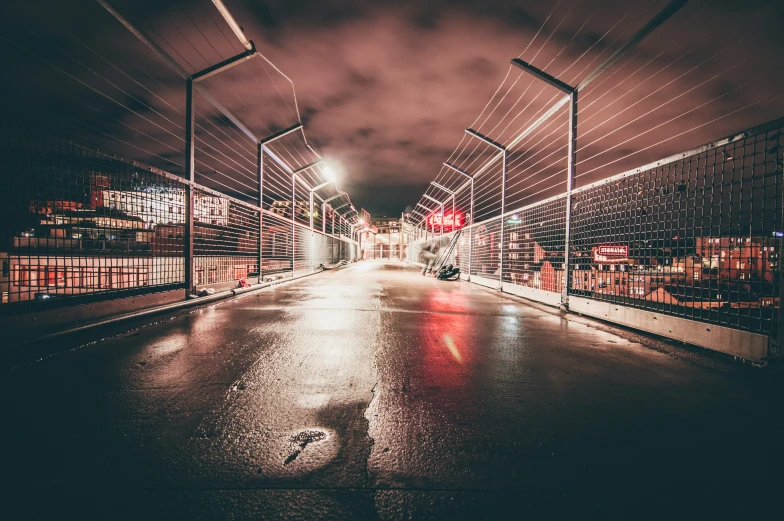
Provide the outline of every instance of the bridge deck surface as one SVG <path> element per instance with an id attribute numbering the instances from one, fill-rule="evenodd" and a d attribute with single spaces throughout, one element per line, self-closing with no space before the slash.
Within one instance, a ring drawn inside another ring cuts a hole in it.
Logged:
<path id="1" fill-rule="evenodd" d="M 467 283 L 435 281 L 398 262 L 368 262 L 170 317 L 134 331 L 120 330 L 102 340 L 3 373 L 2 395 L 6 510 L 22 514 L 6 518 L 199 519 L 493 519 L 535 511 L 534 518 L 586 518 L 592 512 L 616 510 L 626 518 L 670 516 L 686 505 L 701 514 L 763 507 L 781 491 L 781 403 L 781 381 L 771 369 L 760 370 L 681 347 L 670 348 L 584 319 L 566 318 Z M 645 510 L 626 511 L 644 501 Z"/>

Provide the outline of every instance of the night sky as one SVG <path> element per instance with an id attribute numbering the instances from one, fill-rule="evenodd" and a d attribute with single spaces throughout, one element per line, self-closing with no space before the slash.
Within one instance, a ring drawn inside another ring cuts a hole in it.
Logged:
<path id="1" fill-rule="evenodd" d="M 451 156 L 472 125 L 508 143 L 557 91 L 545 91 L 529 77 L 509 68 L 509 60 L 519 55 L 571 84 L 581 80 L 668 2 L 588 1 L 398 1 L 392 2 L 227 0 L 226 4 L 260 51 L 295 82 L 296 104 L 285 80 L 258 63 L 211 82 L 217 98 L 250 121 L 261 136 L 294 123 L 298 108 L 310 144 L 338 167 L 340 183 L 356 204 L 375 214 L 397 214 L 417 201 L 431 180 L 439 178 L 443 160 L 472 165 L 470 149 Z M 781 32 L 784 10 L 778 1 L 694 0 L 618 64 L 616 72 L 583 99 L 586 138 L 578 144 L 578 171 L 589 172 L 584 181 L 601 178 L 784 115 Z M 175 172 L 181 160 L 178 128 L 150 123 L 150 106 L 176 122 L 183 103 L 179 81 L 92 0 L 35 0 L 3 6 L 1 50 L 6 70 L 14 70 L 14 82 L 3 81 L 3 108 L 7 118 L 59 135 L 68 134 Z M 170 43 L 179 62 L 190 72 L 242 50 L 208 0 L 190 2 L 117 0 L 109 2 L 143 31 Z M 104 98 L 94 90 L 108 90 L 108 79 L 124 86 L 130 111 L 103 111 Z M 549 153 L 550 138 L 529 142 L 529 153 L 538 148 Z M 554 175 L 562 165 L 532 171 L 543 178 Z M 547 132 L 566 127 L 561 120 Z"/>

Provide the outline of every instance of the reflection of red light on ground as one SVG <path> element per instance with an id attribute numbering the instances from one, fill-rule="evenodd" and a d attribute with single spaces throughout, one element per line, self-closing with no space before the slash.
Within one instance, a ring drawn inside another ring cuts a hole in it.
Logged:
<path id="1" fill-rule="evenodd" d="M 427 382 L 428 387 L 452 389 L 460 388 L 466 385 L 471 376 L 472 372 L 469 367 L 473 360 L 471 339 L 473 335 L 472 327 L 476 324 L 468 315 L 445 313 L 429 313 L 424 315 L 418 326 L 420 342 L 423 351 L 422 364 L 420 368 L 423 380 Z"/>
<path id="2" fill-rule="evenodd" d="M 453 356 L 458 362 L 462 364 L 463 360 L 461 355 L 454 341 L 450 335 L 444 334 L 443 339 L 444 344 Z"/>

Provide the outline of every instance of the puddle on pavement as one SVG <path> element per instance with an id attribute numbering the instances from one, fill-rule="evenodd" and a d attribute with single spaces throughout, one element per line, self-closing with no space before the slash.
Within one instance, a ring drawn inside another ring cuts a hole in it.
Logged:
<path id="1" fill-rule="evenodd" d="M 284 466 L 288 465 L 297 459 L 297 458 L 305 449 L 308 445 L 326 440 L 328 436 L 325 432 L 318 430 L 304 430 L 289 437 L 289 441 L 297 447 L 283 462 Z"/>

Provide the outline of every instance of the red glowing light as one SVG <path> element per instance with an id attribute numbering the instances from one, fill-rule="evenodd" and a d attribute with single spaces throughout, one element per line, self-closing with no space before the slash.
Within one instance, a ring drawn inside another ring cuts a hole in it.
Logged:
<path id="1" fill-rule="evenodd" d="M 455 212 L 454 217 L 451 213 L 443 215 L 443 224 L 444 228 L 453 229 L 463 227 L 464 219 L 463 214 Z M 432 227 L 440 227 L 442 224 L 442 215 L 435 213 L 428 216 L 428 224 Z"/>

